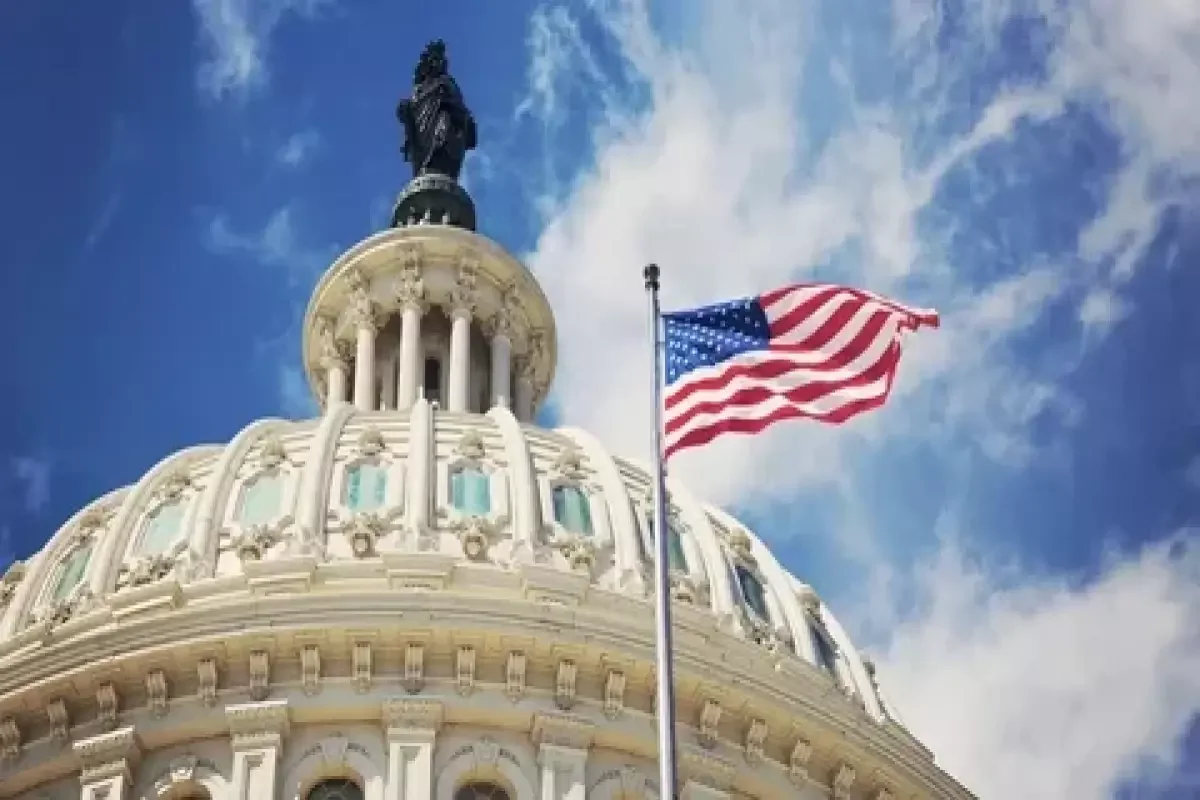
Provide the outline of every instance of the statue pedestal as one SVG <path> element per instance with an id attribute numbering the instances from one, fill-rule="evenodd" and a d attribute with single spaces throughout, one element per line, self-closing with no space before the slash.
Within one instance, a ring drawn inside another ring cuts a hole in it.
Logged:
<path id="1" fill-rule="evenodd" d="M 452 225 L 474 231 L 476 222 L 475 208 L 472 200 L 465 190 L 451 177 L 435 173 L 429 173 L 414 178 L 399 195 L 393 208 L 392 227 L 405 227 L 423 224 L 435 224 Z"/>

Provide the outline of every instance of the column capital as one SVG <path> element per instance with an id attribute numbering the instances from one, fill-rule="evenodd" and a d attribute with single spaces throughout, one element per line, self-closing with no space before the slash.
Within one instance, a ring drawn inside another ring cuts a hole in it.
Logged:
<path id="1" fill-rule="evenodd" d="M 383 724 L 389 733 L 398 730 L 418 730 L 435 731 L 439 730 L 444 719 L 444 707 L 442 702 L 434 700 L 398 697 L 386 699 L 382 704 L 381 715 Z"/>
<path id="2" fill-rule="evenodd" d="M 361 272 L 354 270 L 349 275 L 347 281 L 349 291 L 347 297 L 348 304 L 346 313 L 349 321 L 359 330 L 366 328 L 374 331 L 378 327 L 378 322 L 375 305 L 372 299 L 371 283 Z"/>
<path id="3" fill-rule="evenodd" d="M 270 700 L 266 701 L 227 706 L 224 710 L 234 749 L 240 749 L 262 747 L 277 747 L 288 733 L 290 726 L 290 716 L 287 700 Z"/>
<path id="4" fill-rule="evenodd" d="M 141 758 L 141 749 L 133 726 L 126 726 L 103 734 L 74 742 L 72 748 L 81 766 L 81 783 L 86 784 L 102 781 L 121 776 L 128 778 L 132 767 Z"/>
<path id="5" fill-rule="evenodd" d="M 539 712 L 534 715 L 531 732 L 531 737 L 537 745 L 580 750 L 587 750 L 591 745 L 595 736 L 596 724 L 587 719 L 573 714 L 547 712 Z"/>
<path id="6" fill-rule="evenodd" d="M 460 265 L 456 281 L 449 294 L 447 308 L 452 319 L 460 317 L 472 318 L 477 312 L 479 295 L 477 287 L 477 272 L 475 266 L 469 263 L 464 263 Z"/>
<path id="7" fill-rule="evenodd" d="M 419 255 L 414 252 L 410 252 L 406 256 L 401 270 L 396 282 L 394 298 L 397 305 L 401 310 L 414 309 L 423 314 L 426 309 L 426 292 L 422 274 L 422 264 Z"/>

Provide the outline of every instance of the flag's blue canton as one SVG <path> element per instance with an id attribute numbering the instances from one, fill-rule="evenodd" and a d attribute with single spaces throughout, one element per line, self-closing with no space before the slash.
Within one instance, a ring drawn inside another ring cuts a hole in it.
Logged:
<path id="1" fill-rule="evenodd" d="M 767 349 L 770 337 L 770 326 L 757 297 L 751 297 L 686 311 L 664 314 L 666 365 L 666 381 L 668 385 L 687 373 L 698 368 L 712 366 L 744 352 Z"/>

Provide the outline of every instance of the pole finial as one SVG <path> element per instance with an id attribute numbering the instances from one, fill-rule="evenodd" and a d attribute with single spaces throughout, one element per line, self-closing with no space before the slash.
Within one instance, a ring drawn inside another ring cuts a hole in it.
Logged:
<path id="1" fill-rule="evenodd" d="M 643 274 L 645 282 L 645 288 L 648 290 L 657 291 L 659 288 L 659 280 L 660 270 L 657 264 L 651 263 L 644 268 Z"/>

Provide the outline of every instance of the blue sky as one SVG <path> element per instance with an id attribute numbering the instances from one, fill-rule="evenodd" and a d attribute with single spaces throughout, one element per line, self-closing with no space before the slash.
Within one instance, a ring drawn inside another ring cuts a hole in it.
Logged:
<path id="1" fill-rule="evenodd" d="M 0 134 L 0 288 L 8 353 L 2 395 L 12 403 L 0 432 L 0 559 L 28 555 L 85 501 L 137 477 L 173 449 L 226 439 L 255 417 L 312 413 L 298 365 L 298 322 L 311 285 L 340 250 L 385 224 L 390 200 L 407 179 L 392 111 L 425 40 L 446 37 L 453 69 L 479 122 L 481 143 L 465 173 L 486 234 L 525 257 L 558 309 L 561 365 L 546 420 L 590 428 L 619 453 L 645 457 L 648 414 L 641 265 L 662 263 L 665 303 L 677 307 L 763 291 L 801 277 L 848 281 L 943 311 L 943 329 L 912 339 L 888 408 L 836 430 L 796 424 L 682 456 L 673 468 L 698 494 L 731 507 L 773 545 L 786 566 L 816 587 L 879 657 L 885 690 L 943 763 L 984 797 L 1192 797 L 1200 787 L 1200 552 L 1194 527 L 1200 514 L 1200 322 L 1186 299 L 1200 296 L 1197 183 L 1200 178 L 1200 7 L 1163 0 L 1013 0 L 757 0 L 734 8 L 717 0 L 532 3 L 195 0 L 190 3 L 40 1 L 0 9 L 0 76 L 8 123 Z"/>

